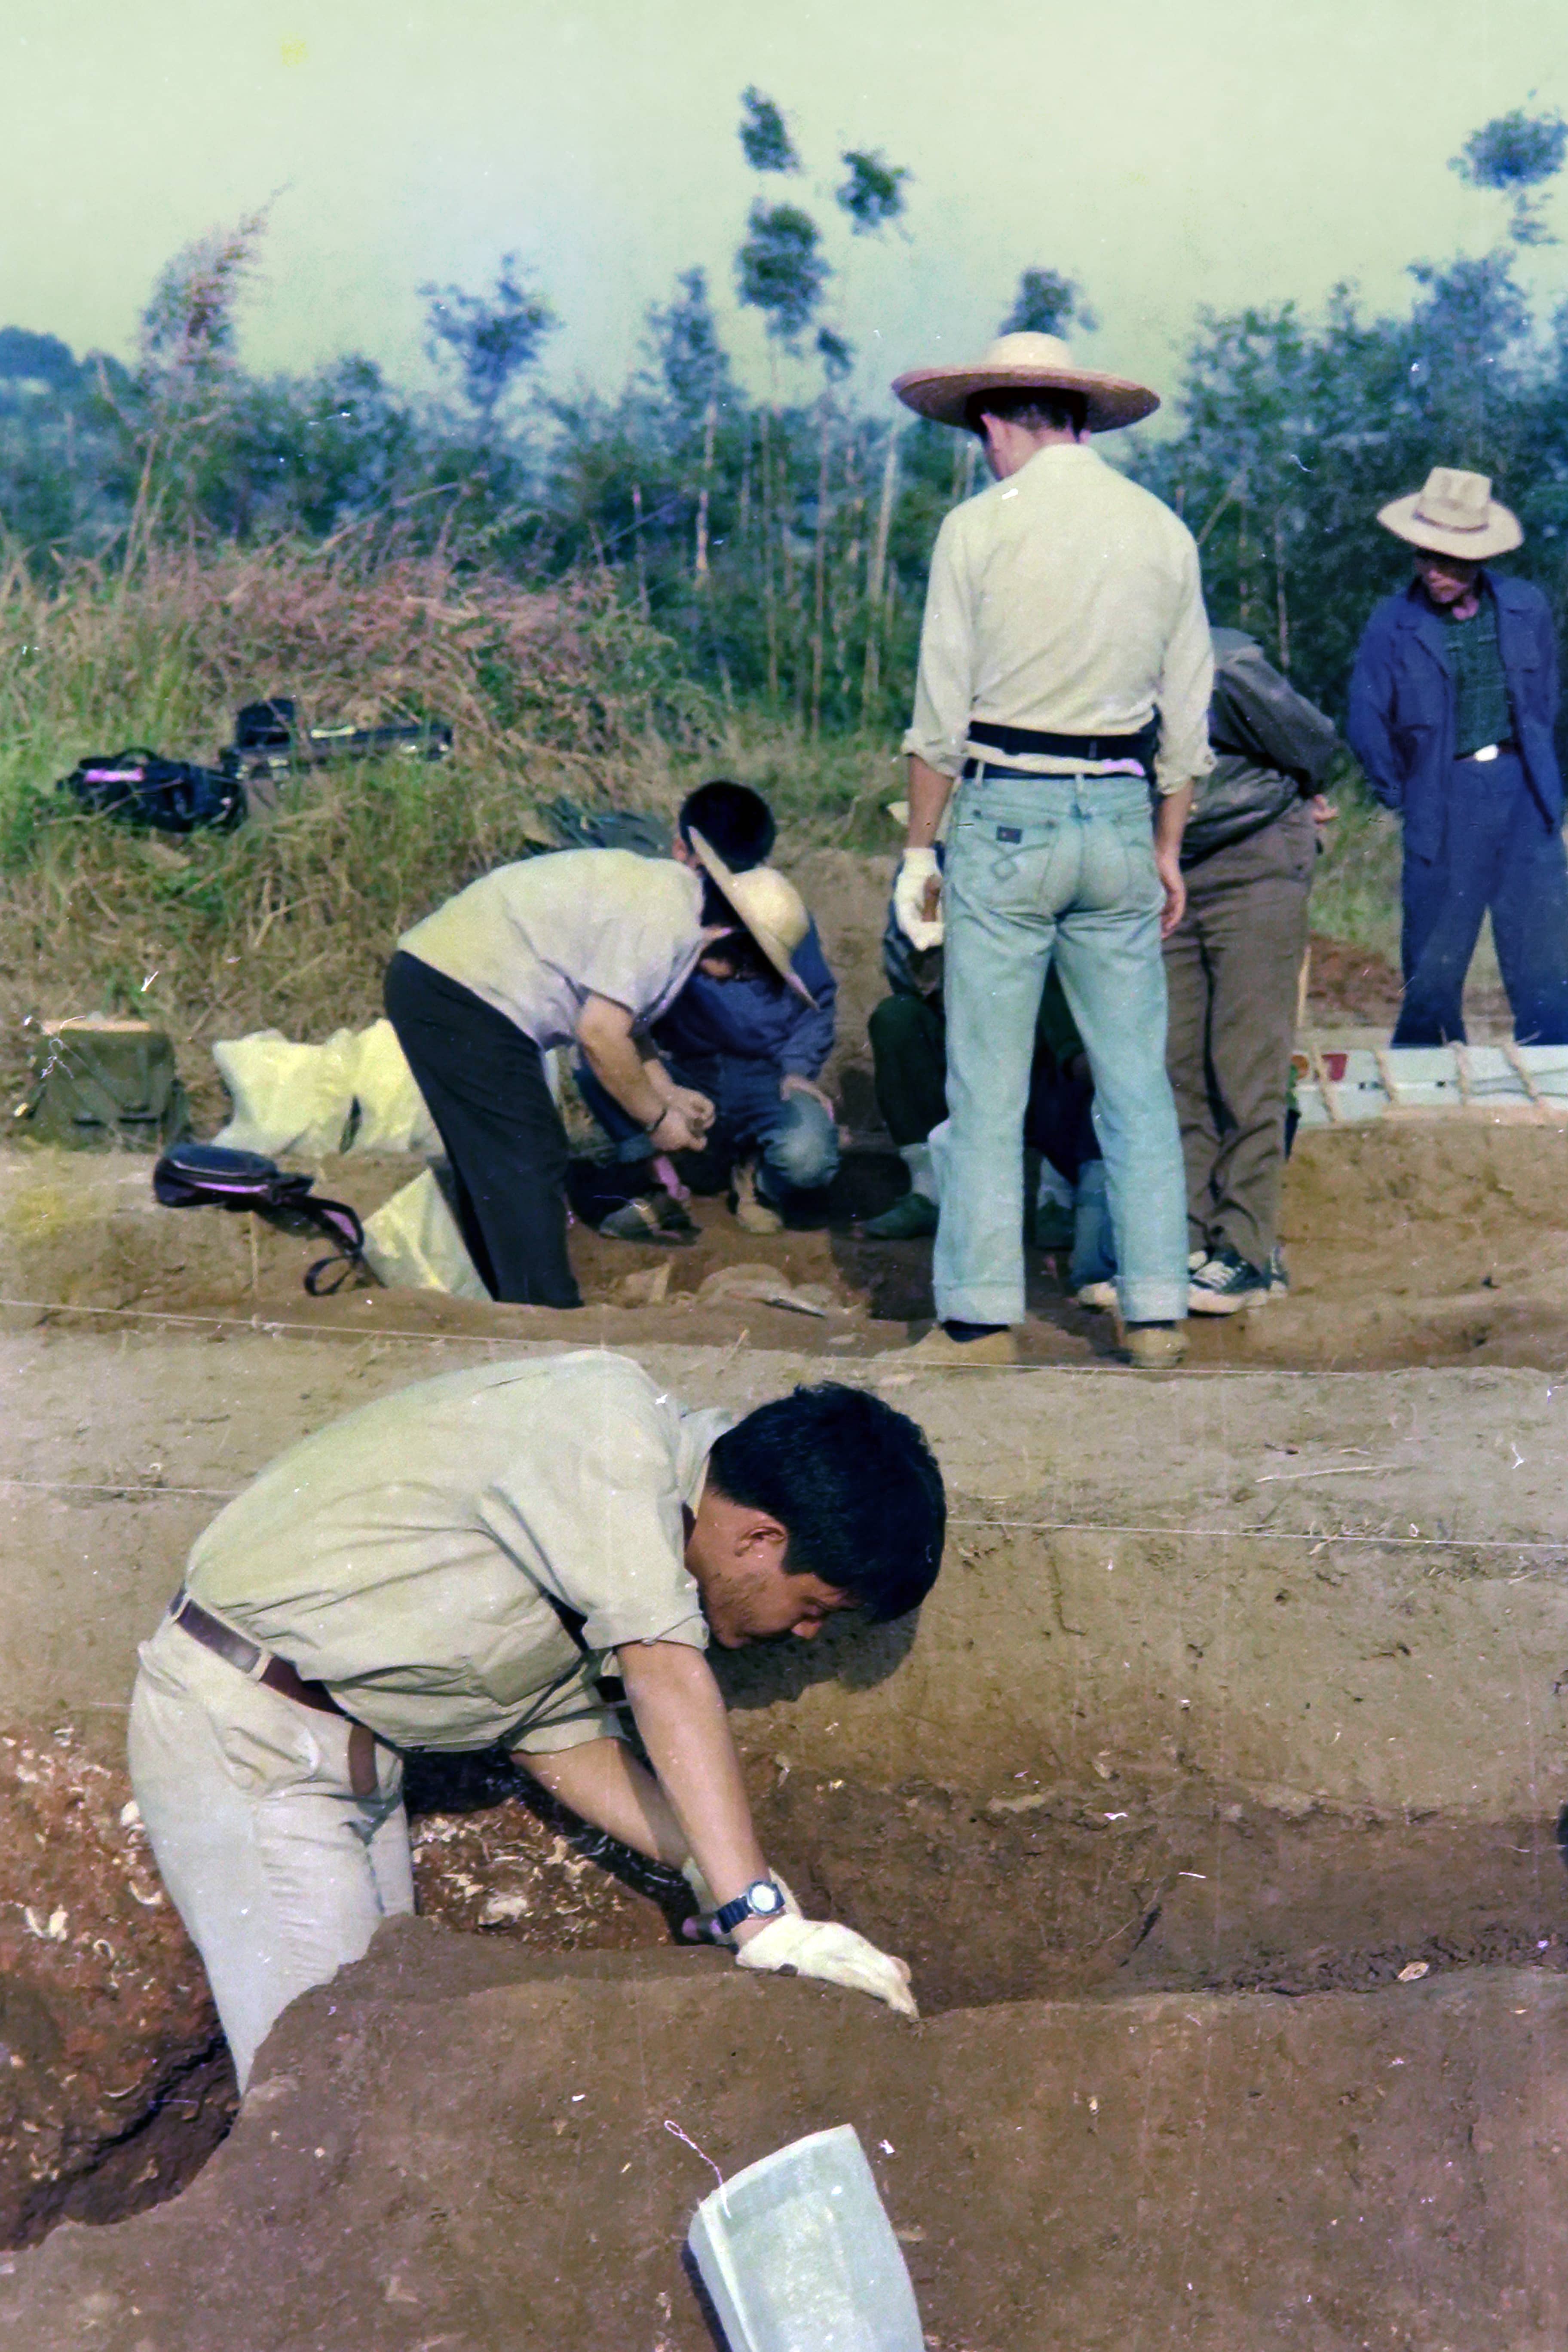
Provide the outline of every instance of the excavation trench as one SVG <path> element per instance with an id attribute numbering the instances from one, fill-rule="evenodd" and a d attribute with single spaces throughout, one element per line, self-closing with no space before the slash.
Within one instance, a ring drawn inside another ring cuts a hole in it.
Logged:
<path id="1" fill-rule="evenodd" d="M 43 1328 L 0 1339 L 14 1405 L 9 1603 L 0 1637 L 0 2315 L 24 2318 L 37 2345 L 201 2352 L 215 2338 L 407 2352 L 435 2337 L 521 2352 L 622 2342 L 707 2352 L 673 2251 L 710 2175 L 661 2125 L 671 2119 L 728 2170 L 801 2131 L 855 2119 L 907 2243 L 929 2330 L 949 2352 L 1110 2342 L 1131 2313 L 1156 2341 L 1178 2310 L 1204 2352 L 1247 2339 L 1489 2347 L 1508 2310 L 1510 2344 L 1544 2352 L 1568 2324 L 1568 2282 L 1537 2224 L 1568 2129 L 1561 2048 L 1568 2011 L 1568 1890 L 1553 1825 L 1568 1787 L 1567 1391 L 1526 1370 L 1152 1383 L 1047 1372 L 944 1380 L 864 1369 L 927 1427 L 950 1480 L 950 1553 L 918 1628 L 830 1625 L 820 1641 L 720 1660 L 764 1846 L 812 1914 L 842 1917 L 910 1960 L 927 2022 L 917 2032 L 847 1995 L 753 1979 L 671 1939 L 679 1893 L 535 1804 L 497 1759 L 414 1766 L 408 1787 L 421 1921 L 389 1927 L 366 1959 L 283 2019 L 240 2120 L 199 1967 L 162 1895 L 120 1760 L 133 1655 L 213 1503 L 305 1429 L 466 1353 L 253 1335 L 90 1340 Z M 686 1402 L 743 1407 L 801 1376 L 799 1359 L 670 1344 L 637 1352 Z M 367 2263 L 357 2304 L 300 2315 L 283 2283 L 334 2276 Z M 558 2259 L 563 2234 L 586 2229 L 600 2254 L 587 2267 Z"/>
<path id="2" fill-rule="evenodd" d="M 1568 1886 L 1551 1822 L 1379 1818 L 1179 1780 L 1159 1789 L 1131 1786 L 1118 1769 L 1078 1790 L 1026 1788 L 989 1801 L 914 1778 L 891 1787 L 753 1756 L 749 1775 L 763 1843 L 811 1914 L 841 1917 L 910 1960 L 925 2015 L 1027 2001 L 1110 2000 L 1162 1992 L 1354 1993 L 1498 1965 L 1568 1973 Z M 0 2016 L 17 2110 L 0 2168 L 6 2243 L 33 2243 L 61 2219 L 112 2223 L 163 2201 L 194 2179 L 226 2135 L 236 2111 L 232 2074 L 194 1958 L 162 1908 L 125 1917 L 125 1874 L 104 1845 L 73 1880 L 68 1924 L 78 1951 L 89 1926 L 112 1925 L 118 1943 L 95 1935 L 68 1997 L 38 1982 L 57 1948 L 35 1935 L 8 1979 Z M 410 1772 L 410 1810 L 421 1913 L 491 1945 L 538 1954 L 667 1949 L 689 1903 L 684 1887 L 554 1812 L 498 1757 L 453 1763 L 420 1759 Z M 124 2001 L 114 1975 L 134 1977 L 139 1990 Z M 54 2164 L 37 2160 L 47 2135 Z"/>

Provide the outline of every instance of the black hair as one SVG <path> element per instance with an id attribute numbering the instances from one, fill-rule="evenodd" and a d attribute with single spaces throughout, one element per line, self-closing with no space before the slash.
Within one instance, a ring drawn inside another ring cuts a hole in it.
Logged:
<path id="1" fill-rule="evenodd" d="M 976 393 L 965 404 L 965 421 L 969 430 L 984 437 L 984 416 L 989 415 L 1035 430 L 1052 429 L 1083 432 L 1088 419 L 1088 398 L 1084 393 L 1051 388 L 1028 387 Z"/>
<path id="2" fill-rule="evenodd" d="M 710 1475 L 717 1489 L 731 1502 L 768 1512 L 788 1531 L 785 1572 L 814 1575 L 829 1587 L 852 1596 L 874 1621 L 895 1618 L 918 1606 L 930 1591 L 940 1568 L 946 1526 L 946 1504 L 942 1474 L 923 1433 L 912 1420 L 861 1389 L 830 1382 L 801 1387 L 754 1410 L 716 1441 L 710 1458 Z"/>
<path id="3" fill-rule="evenodd" d="M 703 782 L 685 798 L 679 814 L 679 831 L 689 849 L 692 827 L 700 832 L 709 845 L 732 871 L 745 871 L 766 861 L 776 836 L 776 824 L 768 803 L 751 787 L 723 778 Z"/>

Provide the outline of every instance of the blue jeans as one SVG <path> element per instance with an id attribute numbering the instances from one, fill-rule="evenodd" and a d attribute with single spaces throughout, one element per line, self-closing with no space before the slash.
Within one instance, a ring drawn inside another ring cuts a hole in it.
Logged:
<path id="1" fill-rule="evenodd" d="M 1148 792 L 1141 777 L 1000 778 L 983 774 L 959 787 L 945 861 L 947 1089 L 952 1136 L 932 1269 L 939 1318 L 1001 1326 L 1026 1319 L 1022 1226 L 1022 1132 L 1040 995 L 1053 954 L 1089 1057 L 1117 1255 L 1120 1306 L 1128 1322 L 1174 1321 L 1185 1317 L 1187 1291 L 1185 1183 L 1176 1115 L 1165 1066 L 1166 997 L 1159 925 L 1163 896 L 1154 866 Z"/>
<path id="2" fill-rule="evenodd" d="M 1520 1044 L 1568 1044 L 1568 868 L 1562 835 L 1546 822 L 1516 753 L 1505 753 L 1493 762 L 1457 761 L 1451 772 L 1443 854 L 1434 861 L 1405 856 L 1403 877 L 1403 957 L 1405 995 L 1392 1042 L 1397 1046 L 1464 1043 L 1463 989 L 1484 916 L 1489 909 L 1497 954 Z"/>
<path id="3" fill-rule="evenodd" d="M 731 1159 L 756 1150 L 759 1155 L 758 1191 L 772 1205 L 780 1206 L 793 1192 L 827 1186 L 837 1171 L 839 1156 L 837 1124 L 832 1115 L 809 1095 L 781 1095 L 781 1072 L 772 1064 L 728 1055 L 668 1067 L 676 1084 L 704 1093 L 715 1104 L 715 1121 L 709 1139 L 710 1150 Z M 626 1163 L 653 1156 L 653 1146 L 646 1133 L 581 1064 L 573 1074 L 584 1102 L 616 1146 L 617 1158 Z"/>

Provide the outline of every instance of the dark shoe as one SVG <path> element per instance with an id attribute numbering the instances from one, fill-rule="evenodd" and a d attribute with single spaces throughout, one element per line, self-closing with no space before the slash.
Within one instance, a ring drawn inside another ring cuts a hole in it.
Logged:
<path id="1" fill-rule="evenodd" d="M 696 1240 L 699 1230 L 682 1204 L 668 1192 L 662 1192 L 637 1196 L 604 1218 L 596 1229 L 603 1236 L 633 1242 L 685 1245 Z"/>
<path id="2" fill-rule="evenodd" d="M 1193 1275 L 1189 1285 L 1189 1313 L 1215 1316 L 1226 1315 L 1265 1302 L 1272 1294 L 1269 1274 L 1248 1263 L 1227 1246 L 1222 1246 Z"/>
<path id="3" fill-rule="evenodd" d="M 1280 1297 L 1288 1295 L 1289 1288 L 1289 1279 L 1282 1247 L 1277 1244 L 1271 1255 L 1267 1270 L 1268 1287 L 1270 1297 Z"/>
<path id="4" fill-rule="evenodd" d="M 911 1191 L 901 1197 L 881 1214 L 867 1221 L 862 1229 L 865 1236 L 878 1240 L 900 1241 L 930 1236 L 936 1233 L 939 1214 L 937 1205 L 921 1193 Z"/>

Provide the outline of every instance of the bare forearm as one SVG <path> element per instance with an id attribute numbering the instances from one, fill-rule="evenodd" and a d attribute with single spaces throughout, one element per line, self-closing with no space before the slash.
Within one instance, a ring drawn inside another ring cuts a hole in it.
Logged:
<path id="1" fill-rule="evenodd" d="M 616 1653 L 618 1664 L 643 1742 L 679 1831 L 720 1905 L 766 1874 L 766 1863 L 756 1837 L 722 1696 L 702 1653 L 681 1643 L 629 1643 Z"/>
<path id="2" fill-rule="evenodd" d="M 930 847 L 934 842 L 953 786 L 952 779 L 912 752 L 909 761 L 909 814 L 906 845 L 910 847 Z"/>
<path id="3" fill-rule="evenodd" d="M 591 1000 L 584 1010 L 577 1029 L 578 1043 L 594 1075 L 611 1096 L 638 1123 L 648 1128 L 658 1119 L 668 1098 L 649 1075 L 650 1067 L 631 1032 L 630 1020 L 620 1008 L 600 1007 L 597 1000 Z"/>
<path id="4" fill-rule="evenodd" d="M 564 1750 L 538 1754 L 518 1751 L 513 1759 L 563 1805 L 630 1848 L 677 1869 L 689 1858 L 686 1839 L 657 1782 L 618 1738 L 599 1738 Z"/>
<path id="5" fill-rule="evenodd" d="M 1178 856 L 1194 796 L 1194 785 L 1189 782 L 1175 792 L 1160 796 L 1154 818 L 1154 835 L 1156 849 L 1173 856 Z"/>

